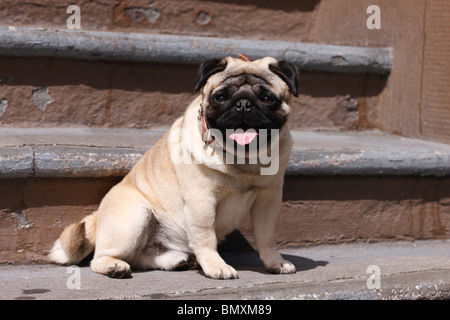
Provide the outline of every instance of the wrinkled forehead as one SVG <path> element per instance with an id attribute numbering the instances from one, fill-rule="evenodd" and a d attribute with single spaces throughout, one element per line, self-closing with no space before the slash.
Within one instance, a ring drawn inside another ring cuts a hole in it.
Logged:
<path id="1" fill-rule="evenodd" d="M 236 76 L 230 77 L 226 79 L 219 85 L 212 90 L 213 93 L 221 90 L 225 88 L 233 88 L 237 90 L 248 87 L 248 88 L 265 87 L 268 89 L 270 88 L 269 82 L 262 78 L 251 74 L 244 74 Z"/>
<path id="2" fill-rule="evenodd" d="M 269 84 L 268 81 L 262 78 L 255 75 L 249 74 L 242 74 L 237 76 L 226 78 L 223 82 L 224 85 L 232 85 L 240 87 L 241 86 L 246 84 L 250 85 L 263 84 Z"/>
<path id="3" fill-rule="evenodd" d="M 234 82 L 237 79 L 241 79 L 247 78 L 252 81 L 264 80 L 267 84 L 276 85 L 280 84 L 278 76 L 277 76 L 269 69 L 269 65 L 277 63 L 278 62 L 274 58 L 268 57 L 250 62 L 244 61 L 230 57 L 227 57 L 227 67 L 223 72 L 213 75 L 217 77 L 214 82 L 219 82 L 223 83 L 229 79 L 233 79 Z"/>
<path id="4" fill-rule="evenodd" d="M 269 69 L 269 65 L 278 63 L 276 59 L 269 57 L 264 58 L 250 62 L 244 61 L 230 57 L 226 58 L 227 65 L 224 71 L 216 73 L 209 78 L 202 90 L 204 100 L 203 102 L 205 107 L 208 104 L 207 99 L 215 90 L 227 83 L 229 85 L 233 84 L 237 85 L 246 81 L 250 83 L 259 84 L 266 86 L 270 90 L 278 93 L 282 95 L 289 94 L 289 89 L 285 83 L 274 73 Z"/>

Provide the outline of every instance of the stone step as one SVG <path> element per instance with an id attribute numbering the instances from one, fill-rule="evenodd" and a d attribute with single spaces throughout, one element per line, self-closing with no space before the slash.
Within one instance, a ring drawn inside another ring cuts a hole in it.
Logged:
<path id="1" fill-rule="evenodd" d="M 168 128 L 160 128 L 148 130 L 137 129 L 79 128 L 0 128 L 0 178 L 61 177 L 69 178 L 80 177 L 86 178 L 97 177 L 122 176 L 126 174 L 146 150 L 150 148 Z M 292 131 L 294 144 L 286 174 L 290 176 L 321 176 L 334 175 L 389 176 L 393 175 L 442 177 L 450 175 L 450 149 L 449 145 L 386 134 L 378 131 L 350 132 L 310 132 Z"/>
<path id="2" fill-rule="evenodd" d="M 87 60 L 120 61 L 199 64 L 204 60 L 222 57 L 226 55 L 237 56 L 243 52 L 254 59 L 271 56 L 281 60 L 285 59 L 297 64 L 303 70 L 315 70 L 344 73 L 370 73 L 385 74 L 390 73 L 393 63 L 392 48 L 343 46 L 320 44 L 279 41 L 269 41 L 190 36 L 148 34 L 144 33 L 116 32 L 110 32 L 87 30 L 54 30 L 43 28 L 0 26 L 0 55 L 19 57 L 38 57 L 65 58 Z"/>
<path id="3" fill-rule="evenodd" d="M 133 273 L 133 278 L 116 280 L 92 272 L 88 265 L 66 267 L 53 265 L 24 265 L 20 266 L 0 265 L 0 299 L 10 300 L 17 299 L 57 300 L 66 299 L 113 299 L 178 300 L 180 303 L 165 304 L 160 301 L 154 302 L 153 308 L 159 307 L 168 313 L 176 314 L 179 307 L 205 306 L 210 305 L 212 301 L 201 301 L 196 304 L 191 300 L 263 300 L 260 304 L 269 306 L 275 300 L 385 300 L 446 300 L 450 299 L 450 241 L 430 240 L 429 241 L 325 245 L 307 248 L 281 249 L 282 256 L 293 263 L 297 270 L 296 274 L 286 275 L 276 275 L 266 272 L 256 252 L 244 248 L 239 252 L 220 251 L 224 260 L 235 268 L 239 274 L 239 279 L 218 281 L 206 278 L 200 270 L 173 272 L 157 270 Z M 273 305 L 271 314 L 282 316 L 290 306 L 297 311 L 299 305 L 282 303 Z M 217 303 L 225 306 L 236 303 L 227 301 Z M 211 313 L 220 315 L 221 305 Z"/>
<path id="4" fill-rule="evenodd" d="M 388 47 L 371 47 L 343 46 L 314 43 L 174 35 L 86 30 L 67 30 L 44 28 L 12 26 L 0 26 L 0 79 L 3 89 L 0 98 L 0 122 L 2 126 L 19 127 L 55 127 L 78 126 L 127 128 L 151 128 L 156 125 L 169 125 L 183 113 L 187 101 L 191 101 L 197 94 L 194 90 L 199 65 L 203 60 L 244 53 L 253 60 L 266 56 L 273 56 L 280 60 L 284 59 L 295 63 L 301 71 L 300 97 L 293 100 L 291 122 L 296 129 L 364 130 L 379 127 L 369 115 L 376 114 L 379 96 L 385 87 L 393 66 L 393 49 Z"/>
<path id="5" fill-rule="evenodd" d="M 365 132 L 305 132 L 293 131 L 294 145 L 286 174 L 282 207 L 277 229 L 277 241 L 279 246 L 295 247 L 314 244 L 368 241 L 430 239 L 448 239 L 450 224 L 450 145 L 399 137 L 375 131 Z M 125 129 L 53 128 L 1 128 L 0 134 L 0 262 L 45 262 L 45 255 L 64 227 L 80 219 L 96 209 L 102 198 L 110 188 L 120 181 L 141 156 L 168 128 L 159 128 L 148 130 Z M 253 245 L 250 223 L 247 218 L 239 231 Z"/>

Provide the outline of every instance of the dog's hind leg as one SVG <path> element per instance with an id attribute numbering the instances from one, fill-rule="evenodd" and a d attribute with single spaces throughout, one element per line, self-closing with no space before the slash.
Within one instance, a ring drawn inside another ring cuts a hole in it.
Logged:
<path id="1" fill-rule="evenodd" d="M 138 190 L 123 184 L 119 184 L 112 189 L 105 197 L 100 205 L 98 212 L 98 220 L 94 258 L 91 263 L 91 269 L 95 272 L 113 277 L 123 278 L 131 276 L 131 269 L 130 264 L 143 249 L 147 241 L 147 234 L 149 222 L 152 218 L 151 206 L 147 200 Z"/>
<path id="2" fill-rule="evenodd" d="M 154 216 L 148 224 L 147 239 L 145 247 L 132 263 L 141 269 L 148 269 L 175 270 L 179 270 L 183 268 L 188 268 L 191 266 L 192 254 L 187 243 L 187 237 L 182 230 L 178 229 L 172 224 L 170 228 L 165 224 L 160 222 Z M 167 220 L 165 223 L 169 223 Z"/>
<path id="3" fill-rule="evenodd" d="M 132 274 L 130 265 L 126 262 L 122 260 L 114 258 L 110 256 L 102 256 L 93 259 L 91 263 L 91 269 L 96 272 L 102 274 L 108 275 L 109 277 L 116 278 L 129 278 Z"/>

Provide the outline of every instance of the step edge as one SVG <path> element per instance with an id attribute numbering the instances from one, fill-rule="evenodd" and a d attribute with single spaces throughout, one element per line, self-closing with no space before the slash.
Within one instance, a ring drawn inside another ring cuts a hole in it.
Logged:
<path id="1" fill-rule="evenodd" d="M 355 136 L 364 139 L 384 137 L 386 141 L 386 149 L 382 143 L 372 150 L 358 144 L 360 148 L 342 147 L 317 148 L 311 145 L 301 145 L 305 142 L 297 137 L 303 133 L 296 131 L 294 135 L 294 147 L 291 153 L 286 172 L 286 176 L 336 176 L 343 175 L 370 176 L 374 175 L 415 176 L 424 176 L 442 177 L 450 175 L 450 146 L 443 144 L 414 139 L 403 138 L 379 133 L 347 133 L 317 132 L 312 134 L 326 139 L 330 136 L 340 136 L 339 140 L 347 137 L 355 143 Z M 27 140 L 23 145 L 6 145 L 0 146 L 0 178 L 28 178 L 33 177 L 60 178 L 124 176 L 164 131 L 138 130 L 124 130 L 129 136 L 137 132 L 141 134 L 139 146 L 126 147 L 122 145 L 113 145 L 109 146 L 99 145 L 76 145 L 56 144 L 32 144 L 23 136 L 17 138 Z M 79 130 L 95 138 L 96 128 L 87 131 Z M 115 129 L 115 135 L 122 135 L 120 129 Z M 22 130 L 9 128 L 9 133 Z M 103 134 L 108 134 L 108 130 L 99 130 Z M 304 132 L 306 137 L 310 136 L 311 132 Z M 415 149 L 407 149 L 415 145 L 419 147 Z M 36 129 L 45 131 L 55 129 Z M 35 129 L 32 133 L 37 134 Z"/>
<path id="2" fill-rule="evenodd" d="M 218 58 L 228 55 L 235 56 L 243 52 L 254 60 L 267 56 L 273 56 L 280 60 L 288 60 L 296 64 L 303 70 L 312 70 L 341 73 L 362 73 L 389 74 L 393 65 L 393 50 L 389 47 L 366 47 L 348 46 L 282 41 L 277 41 L 191 36 L 172 35 L 85 30 L 70 30 L 24 27 L 0 26 L 0 55 L 20 57 L 44 57 L 89 60 L 124 61 L 167 63 L 200 64 L 203 60 Z"/>

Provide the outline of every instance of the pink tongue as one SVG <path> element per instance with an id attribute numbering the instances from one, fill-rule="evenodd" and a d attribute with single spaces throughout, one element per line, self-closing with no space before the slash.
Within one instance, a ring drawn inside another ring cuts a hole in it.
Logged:
<path id="1" fill-rule="evenodd" d="M 258 133 L 256 132 L 250 132 L 236 133 L 236 132 L 232 134 L 229 137 L 234 140 L 240 145 L 244 146 L 250 144 L 258 135 Z"/>

